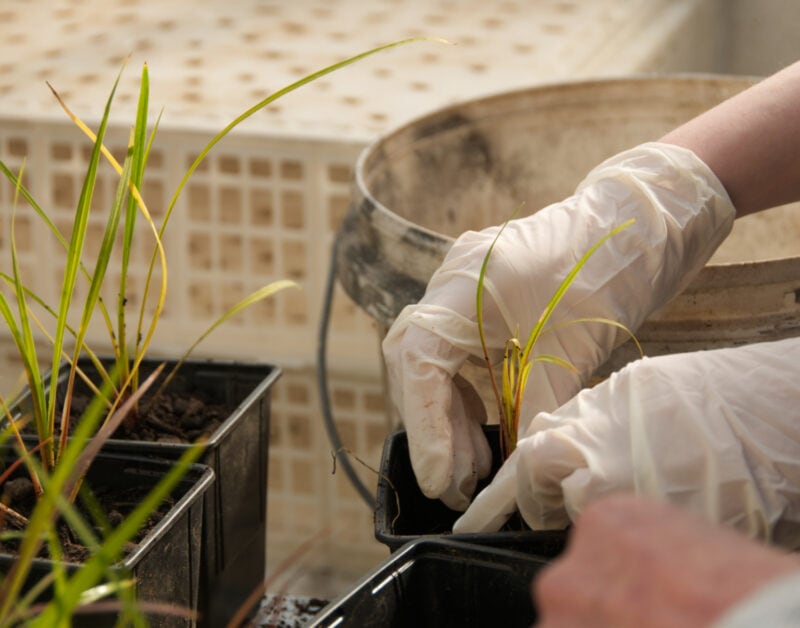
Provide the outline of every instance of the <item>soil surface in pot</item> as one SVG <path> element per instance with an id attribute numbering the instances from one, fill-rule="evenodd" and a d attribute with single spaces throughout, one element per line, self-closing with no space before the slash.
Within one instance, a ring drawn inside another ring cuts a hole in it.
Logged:
<path id="1" fill-rule="evenodd" d="M 259 628 L 263 627 L 276 628 L 299 628 L 307 625 L 329 602 L 313 597 L 300 597 L 275 594 L 268 594 L 264 599 L 258 612 L 250 624 L 250 628 Z"/>
<path id="2" fill-rule="evenodd" d="M 231 413 L 235 409 L 227 405 L 214 402 L 200 391 L 188 391 L 172 392 L 168 390 L 154 397 L 146 395 L 139 405 L 139 414 L 132 414 L 124 420 L 112 437 L 117 439 L 189 444 L 204 436 L 212 434 Z M 89 395 L 76 394 L 73 398 L 71 409 L 71 426 L 75 425 L 93 398 Z"/>
<path id="3" fill-rule="evenodd" d="M 150 487 L 135 486 L 109 488 L 100 486 L 93 489 L 93 494 L 112 529 L 119 524 L 141 501 L 148 492 Z M 36 504 L 36 497 L 32 483 L 29 477 L 22 475 L 6 482 L 3 486 L 2 500 L 5 504 L 26 518 L 30 517 Z M 89 550 L 80 540 L 63 520 L 58 520 L 56 528 L 63 554 L 61 561 L 79 564 L 89 557 Z M 176 501 L 171 497 L 167 497 L 157 509 L 151 513 L 147 521 L 128 545 L 126 553 L 131 552 L 142 539 L 159 523 Z M 15 538 L 0 539 L 0 552 L 15 556 L 20 542 Z M 0 524 L 0 532 L 20 531 L 25 527 L 17 523 L 12 517 L 6 516 Z M 75 505 L 85 521 L 92 521 L 92 517 L 88 509 L 81 505 L 80 501 Z M 46 559 L 52 558 L 45 543 L 37 556 Z M 103 532 L 99 527 L 95 527 L 95 531 L 102 539 Z"/>

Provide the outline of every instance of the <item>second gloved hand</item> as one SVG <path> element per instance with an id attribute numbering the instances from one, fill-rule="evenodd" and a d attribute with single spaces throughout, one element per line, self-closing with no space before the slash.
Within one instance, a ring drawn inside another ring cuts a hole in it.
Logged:
<path id="1" fill-rule="evenodd" d="M 563 529 L 592 500 L 618 492 L 654 497 L 691 509 L 711 520 L 793 549 L 800 548 L 800 387 L 800 339 L 793 339 L 718 350 L 647 358 L 633 362 L 594 388 L 584 390 L 553 413 L 537 414 L 512 456 L 456 523 L 455 532 L 496 531 L 517 508 L 532 529 Z"/>
<path id="2" fill-rule="evenodd" d="M 525 339 L 562 281 L 580 259 L 599 239 L 633 217 L 635 223 L 606 242 L 581 270 L 551 319 L 552 323 L 595 317 L 607 318 L 634 329 L 655 310 L 681 291 L 703 266 L 730 230 L 735 212 L 715 174 L 690 151 L 669 144 L 651 143 L 624 152 L 594 168 L 570 198 L 549 206 L 528 217 L 511 221 L 495 244 L 485 277 L 484 322 L 492 360 L 499 361 L 507 340 L 516 335 Z M 411 462 L 421 490 L 430 498 L 440 498 L 453 509 L 466 509 L 478 479 L 490 471 L 490 452 L 479 425 L 485 418 L 479 396 L 457 375 L 467 359 L 483 359 L 476 322 L 476 288 L 483 259 L 497 232 L 497 227 L 459 237 L 430 281 L 422 301 L 404 308 L 385 338 L 383 348 L 392 397 L 407 430 Z M 573 363 L 580 376 L 558 365 L 536 364 L 523 402 L 522 417 L 554 409 L 575 394 L 626 335 L 616 328 L 596 322 L 570 325 L 541 336 L 536 353 L 553 355 Z"/>

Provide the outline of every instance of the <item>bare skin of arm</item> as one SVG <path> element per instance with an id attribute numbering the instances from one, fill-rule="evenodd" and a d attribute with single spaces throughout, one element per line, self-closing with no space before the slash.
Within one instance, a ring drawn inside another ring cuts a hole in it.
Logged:
<path id="1" fill-rule="evenodd" d="M 688 628 L 707 626 L 720 617 L 738 601 L 773 579 L 800 570 L 800 558 L 757 543 L 731 530 L 712 525 L 695 515 L 666 504 L 627 496 L 616 496 L 599 500 L 585 509 L 574 525 L 567 550 L 563 557 L 543 570 L 533 583 L 533 593 L 540 616 L 539 628 L 615 627 Z"/>
<path id="2" fill-rule="evenodd" d="M 715 173 L 727 190 L 737 210 L 737 217 L 800 199 L 800 61 L 749 88 L 665 135 L 660 141 L 689 148 L 702 159 Z"/>

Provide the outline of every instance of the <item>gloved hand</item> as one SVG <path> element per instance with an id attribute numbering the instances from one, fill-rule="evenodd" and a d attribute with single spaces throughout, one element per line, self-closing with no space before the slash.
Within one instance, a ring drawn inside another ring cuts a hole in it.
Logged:
<path id="1" fill-rule="evenodd" d="M 618 491 L 659 498 L 685 507 L 711 520 L 794 549 L 800 547 L 800 366 L 800 337 L 732 348 L 646 358 L 632 362 L 598 386 L 585 389 L 553 413 L 541 413 L 532 420 L 527 433 L 491 483 L 455 523 L 455 532 L 495 531 L 517 507 L 532 529 L 564 528 L 590 501 Z"/>
<path id="2" fill-rule="evenodd" d="M 610 238 L 583 267 L 552 317 L 551 323 L 589 317 L 605 317 L 635 329 L 651 313 L 681 291 L 703 266 L 731 228 L 735 213 L 727 194 L 712 171 L 690 151 L 670 144 L 648 143 L 619 154 L 595 168 L 568 199 L 509 223 L 494 247 L 485 279 L 484 323 L 492 360 L 500 361 L 506 341 L 515 334 L 525 339 L 557 288 L 585 252 L 602 237 L 632 217 L 635 224 Z M 482 261 L 497 231 L 497 227 L 467 233 L 458 238 L 431 279 L 421 302 L 404 308 L 384 339 L 383 350 L 393 401 L 407 429 L 412 467 L 424 495 L 441 499 L 454 510 L 466 509 L 478 479 L 489 473 L 491 455 L 479 425 L 486 417 L 478 396 L 457 374 L 469 358 L 483 362 L 476 321 L 476 289 Z M 537 412 L 553 410 L 573 396 L 627 335 L 614 327 L 596 322 L 566 326 L 542 336 L 536 354 L 553 354 L 576 365 L 580 377 L 559 365 L 539 363 L 533 369 L 521 415 L 530 418 Z"/>

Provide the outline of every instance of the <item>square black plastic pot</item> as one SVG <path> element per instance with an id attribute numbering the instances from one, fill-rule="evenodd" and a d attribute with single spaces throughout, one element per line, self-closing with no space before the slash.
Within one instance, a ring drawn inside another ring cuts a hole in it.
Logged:
<path id="1" fill-rule="evenodd" d="M 170 386 L 169 391 L 200 391 L 210 402 L 232 408 L 231 414 L 208 438 L 205 451 L 199 462 L 213 468 L 216 481 L 206 497 L 206 514 L 203 528 L 200 594 L 200 626 L 215 628 L 225 625 L 264 579 L 266 566 L 267 479 L 271 396 L 273 387 L 282 371 L 274 365 L 213 361 L 190 361 L 182 365 Z M 190 446 L 185 444 L 111 439 L 104 446 L 104 451 L 126 453 L 175 460 Z M 160 360 L 148 359 L 142 362 L 140 372 L 144 377 L 160 364 Z M 79 363 L 82 370 L 96 382 L 97 373 L 90 361 L 83 359 Z M 62 366 L 58 386 L 64 386 L 68 367 Z M 168 361 L 163 373 L 169 373 L 175 361 Z M 79 382 L 75 388 L 76 392 L 86 391 Z"/>
<path id="2" fill-rule="evenodd" d="M 137 601 L 160 602 L 195 611 L 199 609 L 200 563 L 200 542 L 203 528 L 205 497 L 214 483 L 213 471 L 205 465 L 195 464 L 189 467 L 173 492 L 175 503 L 158 523 L 115 568 L 118 573 L 135 578 L 136 595 Z M 166 474 L 173 462 L 143 457 L 100 452 L 91 466 L 85 481 L 91 488 L 120 489 L 140 487 L 148 491 Z M 106 613 L 75 614 L 72 625 L 78 628 L 101 628 L 115 626 L 118 618 L 115 612 Z M 192 619 L 173 615 L 147 614 L 148 619 L 152 628 L 190 628 L 196 624 Z M 53 562 L 45 559 L 36 559 L 22 590 L 27 590 L 52 571 Z M 0 572 L 6 574 L 15 560 L 14 556 L 0 553 Z M 74 572 L 79 565 L 67 565 L 67 571 Z M 46 592 L 38 600 L 45 601 L 52 592 Z M 14 474 L 19 475 L 26 473 L 21 466 Z"/>
<path id="3" fill-rule="evenodd" d="M 493 533 L 452 534 L 452 526 L 461 513 L 447 508 L 440 500 L 427 498 L 419 489 L 410 461 L 407 435 L 405 431 L 399 430 L 389 435 L 384 444 L 377 487 L 374 521 L 375 537 L 393 552 L 409 542 L 422 537 L 439 536 L 454 540 L 521 551 L 552 558 L 561 553 L 566 545 L 567 530 L 532 531 L 515 517 L 504 530 Z M 493 456 L 493 467 L 489 477 L 479 483 L 477 491 L 486 486 L 500 466 L 499 428 L 496 424 L 482 427 L 491 447 Z"/>
<path id="4" fill-rule="evenodd" d="M 420 539 L 408 544 L 392 555 L 348 593 L 326 606 L 310 625 L 317 628 L 370 627 L 457 627 L 461 628 L 495 626 L 529 628 L 536 620 L 536 612 L 532 602 L 530 585 L 534 577 L 547 563 L 546 559 L 511 550 L 500 549 L 443 539 Z"/>

